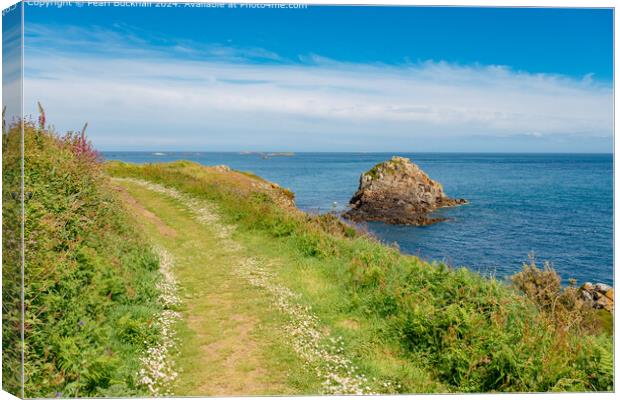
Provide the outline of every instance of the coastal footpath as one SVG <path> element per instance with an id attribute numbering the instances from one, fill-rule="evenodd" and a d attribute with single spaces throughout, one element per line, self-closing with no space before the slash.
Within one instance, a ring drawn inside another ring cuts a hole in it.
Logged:
<path id="1" fill-rule="evenodd" d="M 293 193 L 255 175 L 221 166 L 208 167 L 187 161 L 159 164 L 102 163 L 82 135 L 57 136 L 42 126 L 26 123 L 26 186 L 32 196 L 26 204 L 28 253 L 25 294 L 27 303 L 26 360 L 26 397 L 71 396 L 432 393 L 543 391 L 613 391 L 612 336 L 599 313 L 581 299 L 577 288 L 536 284 L 557 281 L 557 273 L 530 264 L 509 283 L 485 278 L 464 268 L 453 269 L 439 262 L 429 263 L 400 252 L 330 215 L 309 215 L 295 208 Z M 4 348 L 16 347 L 15 325 L 3 324 Z M 19 158 L 3 153 L 3 168 L 19 163 Z M 15 126 L 2 136 L 9 143 L 20 138 Z M 14 364 L 6 358 L 2 375 L 12 377 Z"/>

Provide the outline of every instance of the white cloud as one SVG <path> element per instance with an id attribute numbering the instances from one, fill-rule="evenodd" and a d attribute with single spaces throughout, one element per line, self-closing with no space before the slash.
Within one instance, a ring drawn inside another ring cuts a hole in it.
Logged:
<path id="1" fill-rule="evenodd" d="M 220 45 L 178 44 L 155 47 L 133 37 L 124 41 L 116 34 L 95 30 L 92 36 L 72 34 L 48 45 L 42 37 L 27 39 L 25 96 L 27 111 L 34 113 L 38 99 L 47 107 L 49 117 L 60 129 L 79 128 L 86 119 L 91 123 L 91 135 L 96 145 L 107 148 L 136 147 L 163 143 L 172 148 L 235 149 L 258 147 L 320 150 L 391 150 L 400 146 L 417 146 L 433 140 L 465 141 L 470 137 L 506 138 L 514 137 L 531 138 L 534 147 L 541 137 L 604 141 L 610 152 L 613 127 L 612 88 L 593 82 L 592 77 L 581 80 L 558 76 L 514 71 L 504 66 L 460 66 L 437 61 L 401 66 L 351 64 L 330 60 L 314 55 L 303 57 L 304 63 L 287 62 L 267 50 L 228 48 Z M 107 42 L 107 51 L 87 51 L 89 44 L 91 49 Z M 258 63 L 257 58 L 278 62 Z M 187 53 L 200 56 L 186 58 Z"/>

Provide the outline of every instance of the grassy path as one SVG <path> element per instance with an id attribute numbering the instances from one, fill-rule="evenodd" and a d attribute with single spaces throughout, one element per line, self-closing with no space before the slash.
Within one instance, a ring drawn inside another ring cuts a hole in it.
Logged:
<path id="1" fill-rule="evenodd" d="M 234 395 L 318 393 L 320 389 L 316 376 L 300 366 L 302 362 L 282 336 L 283 316 L 273 308 L 271 294 L 262 287 L 250 284 L 239 276 L 239 266 L 247 265 L 248 259 L 240 245 L 229 238 L 231 228 L 219 223 L 215 215 L 202 204 L 195 203 L 160 192 L 131 181 L 118 180 L 120 195 L 156 245 L 165 249 L 173 259 L 173 270 L 179 285 L 179 292 L 182 302 L 182 322 L 178 328 L 176 365 L 178 376 L 172 392 L 177 395 Z"/>

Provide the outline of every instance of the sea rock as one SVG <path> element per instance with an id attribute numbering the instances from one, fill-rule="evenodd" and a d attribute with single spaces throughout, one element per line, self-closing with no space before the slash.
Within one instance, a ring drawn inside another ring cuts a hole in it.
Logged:
<path id="1" fill-rule="evenodd" d="M 614 291 L 613 287 L 602 283 L 593 284 L 589 282 L 585 282 L 580 288 L 581 298 L 587 301 L 591 301 L 594 308 L 606 310 L 612 312 L 614 308 Z"/>
<path id="2" fill-rule="evenodd" d="M 444 192 L 441 184 L 433 180 L 415 164 L 410 159 L 396 156 L 389 160 L 378 164 L 370 170 L 361 175 L 358 189 L 350 201 L 350 208 L 343 216 L 354 221 L 379 221 L 391 224 L 402 224 L 422 226 L 445 220 L 446 219 L 427 215 L 438 208 L 467 204 L 466 200 L 449 198 Z"/>

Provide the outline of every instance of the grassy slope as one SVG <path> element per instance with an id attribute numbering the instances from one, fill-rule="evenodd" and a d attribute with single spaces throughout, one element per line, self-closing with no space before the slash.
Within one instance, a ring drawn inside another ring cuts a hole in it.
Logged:
<path id="1" fill-rule="evenodd" d="M 530 302 L 501 283 L 483 278 L 465 269 L 453 270 L 441 264 L 428 264 L 361 236 L 330 217 L 311 217 L 282 205 L 282 192 L 278 190 L 257 190 L 257 181 L 237 173 L 219 173 L 190 162 L 139 166 L 119 163 L 108 164 L 108 170 L 112 175 L 145 179 L 167 185 L 216 204 L 226 221 L 237 226 L 235 238 L 253 253 L 272 261 L 282 282 L 300 293 L 330 330 L 344 336 L 346 349 L 365 374 L 399 383 L 402 392 L 604 390 L 612 389 L 611 338 L 605 334 L 592 334 L 578 327 L 560 325 Z"/>
<path id="2" fill-rule="evenodd" d="M 26 202 L 25 242 L 27 247 L 25 277 L 25 393 L 26 397 L 117 395 L 145 395 L 144 388 L 136 381 L 140 363 L 139 358 L 148 343 L 158 340 L 159 330 L 150 321 L 159 310 L 155 285 L 159 277 L 158 260 L 143 237 L 134 227 L 109 185 L 109 179 L 101 172 L 101 166 L 89 156 L 73 137 L 60 138 L 29 123 L 25 126 L 25 189 L 31 196 Z M 19 132 L 14 129 L 7 135 L 18 136 Z"/>

